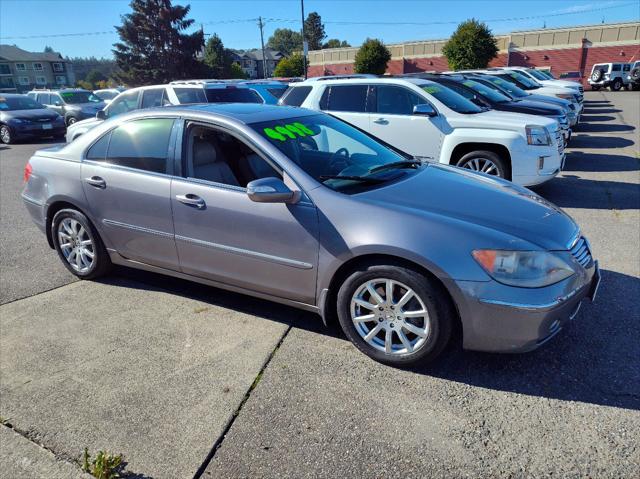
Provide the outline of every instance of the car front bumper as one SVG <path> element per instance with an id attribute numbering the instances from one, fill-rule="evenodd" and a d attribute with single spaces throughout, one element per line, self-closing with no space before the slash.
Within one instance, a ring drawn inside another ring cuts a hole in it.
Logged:
<path id="1" fill-rule="evenodd" d="M 463 331 L 463 347 L 466 349 L 491 352 L 527 352 L 537 348 L 559 333 L 568 322 L 575 318 L 582 301 L 587 297 L 594 301 L 600 279 L 600 275 L 597 262 L 592 261 L 588 268 L 582 270 L 566 280 L 548 287 L 531 289 L 511 287 L 492 281 L 483 282 L 463 281 L 454 281 L 455 285 L 449 291 L 457 291 L 454 295 L 461 318 Z"/>
<path id="2" fill-rule="evenodd" d="M 15 139 L 36 138 L 41 138 L 54 136 L 57 137 L 64 136 L 66 132 L 66 128 L 63 123 L 57 124 L 55 123 L 51 124 L 51 128 L 45 129 L 43 128 L 42 124 L 36 123 L 21 125 L 10 125 L 10 130 L 12 135 Z"/>

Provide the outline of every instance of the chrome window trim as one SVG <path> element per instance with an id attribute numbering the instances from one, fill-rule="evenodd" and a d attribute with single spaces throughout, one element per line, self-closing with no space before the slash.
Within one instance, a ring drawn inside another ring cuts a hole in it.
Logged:
<path id="1" fill-rule="evenodd" d="M 104 167 L 112 169 L 119 170 L 128 171 L 140 174 L 171 179 L 175 176 L 165 173 L 161 173 L 138 169 L 110 163 L 106 162 L 107 161 L 89 160 L 83 159 L 82 162 L 91 165 Z"/>

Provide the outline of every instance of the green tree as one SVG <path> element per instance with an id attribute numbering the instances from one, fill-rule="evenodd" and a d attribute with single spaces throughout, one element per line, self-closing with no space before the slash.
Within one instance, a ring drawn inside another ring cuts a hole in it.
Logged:
<path id="1" fill-rule="evenodd" d="M 203 45 L 203 32 L 199 30 L 191 34 L 183 33 L 193 25 L 194 20 L 186 18 L 190 10 L 190 5 L 179 5 L 173 6 L 171 0 L 132 0 L 130 4 L 132 12 L 121 16 L 122 25 L 115 27 L 120 37 L 120 41 L 114 44 L 114 56 L 121 71 L 118 75 L 120 81 L 133 86 L 144 84 L 164 83 L 174 80 L 200 76 L 203 71 L 203 64 L 196 58 Z"/>
<path id="2" fill-rule="evenodd" d="M 308 41 L 308 50 L 320 50 L 322 47 L 322 43 L 326 36 L 324 26 L 322 23 L 321 16 L 316 12 L 310 12 L 304 23 L 304 27 L 305 39 Z"/>
<path id="3" fill-rule="evenodd" d="M 302 40 L 302 33 L 286 28 L 280 29 L 280 28 L 275 30 L 271 37 L 268 39 L 266 47 L 281 52 L 284 56 L 288 56 L 297 51 L 301 51 L 303 47 Z"/>
<path id="4" fill-rule="evenodd" d="M 272 76 L 276 77 L 296 77 L 303 76 L 304 72 L 304 62 L 303 57 L 300 53 L 296 53 L 287 58 L 284 58 L 278 62 Z"/>
<path id="5" fill-rule="evenodd" d="M 329 39 L 322 45 L 322 49 L 339 48 L 349 47 L 351 46 L 348 42 L 344 41 L 340 41 L 339 39 Z"/>
<path id="6" fill-rule="evenodd" d="M 241 67 L 237 62 L 233 62 L 230 67 L 229 74 L 229 78 L 236 79 L 246 79 L 247 75 Z"/>
<path id="7" fill-rule="evenodd" d="M 354 69 L 356 73 L 365 73 L 381 75 L 385 73 L 387 64 L 391 58 L 391 53 L 380 40 L 367 38 L 356 54 L 354 64 Z"/>
<path id="8" fill-rule="evenodd" d="M 54 53 L 54 51 L 52 47 L 50 46 L 45 46 L 44 51 L 44 53 Z"/>
<path id="9" fill-rule="evenodd" d="M 217 34 L 214 34 L 207 40 L 204 51 L 204 63 L 211 70 L 211 74 L 216 78 L 228 78 L 230 74 L 232 60 L 228 50 L 224 46 L 223 42 Z"/>
<path id="10" fill-rule="evenodd" d="M 96 89 L 99 82 L 107 80 L 107 77 L 99 70 L 94 68 L 89 72 L 85 78 L 85 82 L 91 85 L 92 89 Z"/>
<path id="11" fill-rule="evenodd" d="M 491 60 L 497 56 L 498 49 L 496 40 L 491 31 L 486 24 L 473 19 L 471 19 L 460 24 L 454 33 L 441 50 L 447 59 L 449 67 L 454 70 L 486 68 Z"/>

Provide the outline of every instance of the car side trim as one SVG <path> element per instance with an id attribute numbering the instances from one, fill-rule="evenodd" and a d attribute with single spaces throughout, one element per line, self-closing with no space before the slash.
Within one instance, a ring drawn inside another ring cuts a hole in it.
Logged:
<path id="1" fill-rule="evenodd" d="M 176 241 L 180 241 L 204 247 L 226 252 L 263 260 L 300 269 L 312 269 L 313 265 L 308 263 L 259 252 L 206 241 L 187 237 L 179 235 L 175 235 Z"/>
<path id="2" fill-rule="evenodd" d="M 157 236 L 169 238 L 174 239 L 174 234 L 148 228 L 115 221 L 107 219 L 103 219 L 102 221 L 105 225 L 127 229 L 135 231 L 149 234 Z"/>
<path id="3" fill-rule="evenodd" d="M 21 196 L 24 201 L 39 207 L 43 207 L 44 206 L 44 202 L 41 202 L 30 197 L 24 194 L 21 195 Z"/>

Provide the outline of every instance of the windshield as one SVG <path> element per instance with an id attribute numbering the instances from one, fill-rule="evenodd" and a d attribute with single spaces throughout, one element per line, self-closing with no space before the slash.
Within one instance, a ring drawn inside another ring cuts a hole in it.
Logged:
<path id="1" fill-rule="evenodd" d="M 461 83 L 466 86 L 470 88 L 487 98 L 496 103 L 505 103 L 510 101 L 509 97 L 493 88 L 487 86 L 478 82 L 471 80 L 465 80 Z"/>
<path id="2" fill-rule="evenodd" d="M 104 100 L 111 100 L 116 97 L 119 93 L 118 91 L 112 91 L 104 90 L 106 91 L 100 91 L 96 92 L 97 96 Z"/>
<path id="3" fill-rule="evenodd" d="M 546 70 L 537 70 L 541 73 L 548 79 L 552 80 L 556 79 L 550 71 Z"/>
<path id="4" fill-rule="evenodd" d="M 521 86 L 523 89 L 528 90 L 539 88 L 540 85 L 535 81 L 517 72 L 511 71 L 500 76 L 509 78 L 518 83 L 518 86 Z"/>
<path id="5" fill-rule="evenodd" d="M 23 110 L 44 109 L 45 107 L 31 98 L 26 96 L 6 97 L 0 96 L 0 111 L 12 111 Z"/>
<path id="6" fill-rule="evenodd" d="M 242 88 L 229 87 L 225 88 L 209 88 L 204 90 L 209 103 L 220 103 L 224 102 L 245 103 L 262 103 L 262 100 L 256 92 L 247 88 Z"/>
<path id="7" fill-rule="evenodd" d="M 76 91 L 72 92 L 61 92 L 60 94 L 63 99 L 65 103 L 70 104 L 95 103 L 99 103 L 103 101 L 100 97 L 90 92 L 86 91 Z"/>
<path id="8" fill-rule="evenodd" d="M 529 69 L 528 72 L 538 80 L 543 81 L 545 81 L 549 79 L 549 78 L 539 71 L 535 69 Z"/>
<path id="9" fill-rule="evenodd" d="M 405 157 L 385 146 L 359 130 L 332 116 L 321 114 L 255 123 L 250 126 L 316 180 L 337 191 L 353 193 L 405 175 L 404 167 L 416 168 L 410 157 Z"/>
<path id="10" fill-rule="evenodd" d="M 421 85 L 421 88 L 427 93 L 433 96 L 447 107 L 456 112 L 464 114 L 473 114 L 482 112 L 484 110 L 454 91 L 441 85 L 433 84 Z"/>

